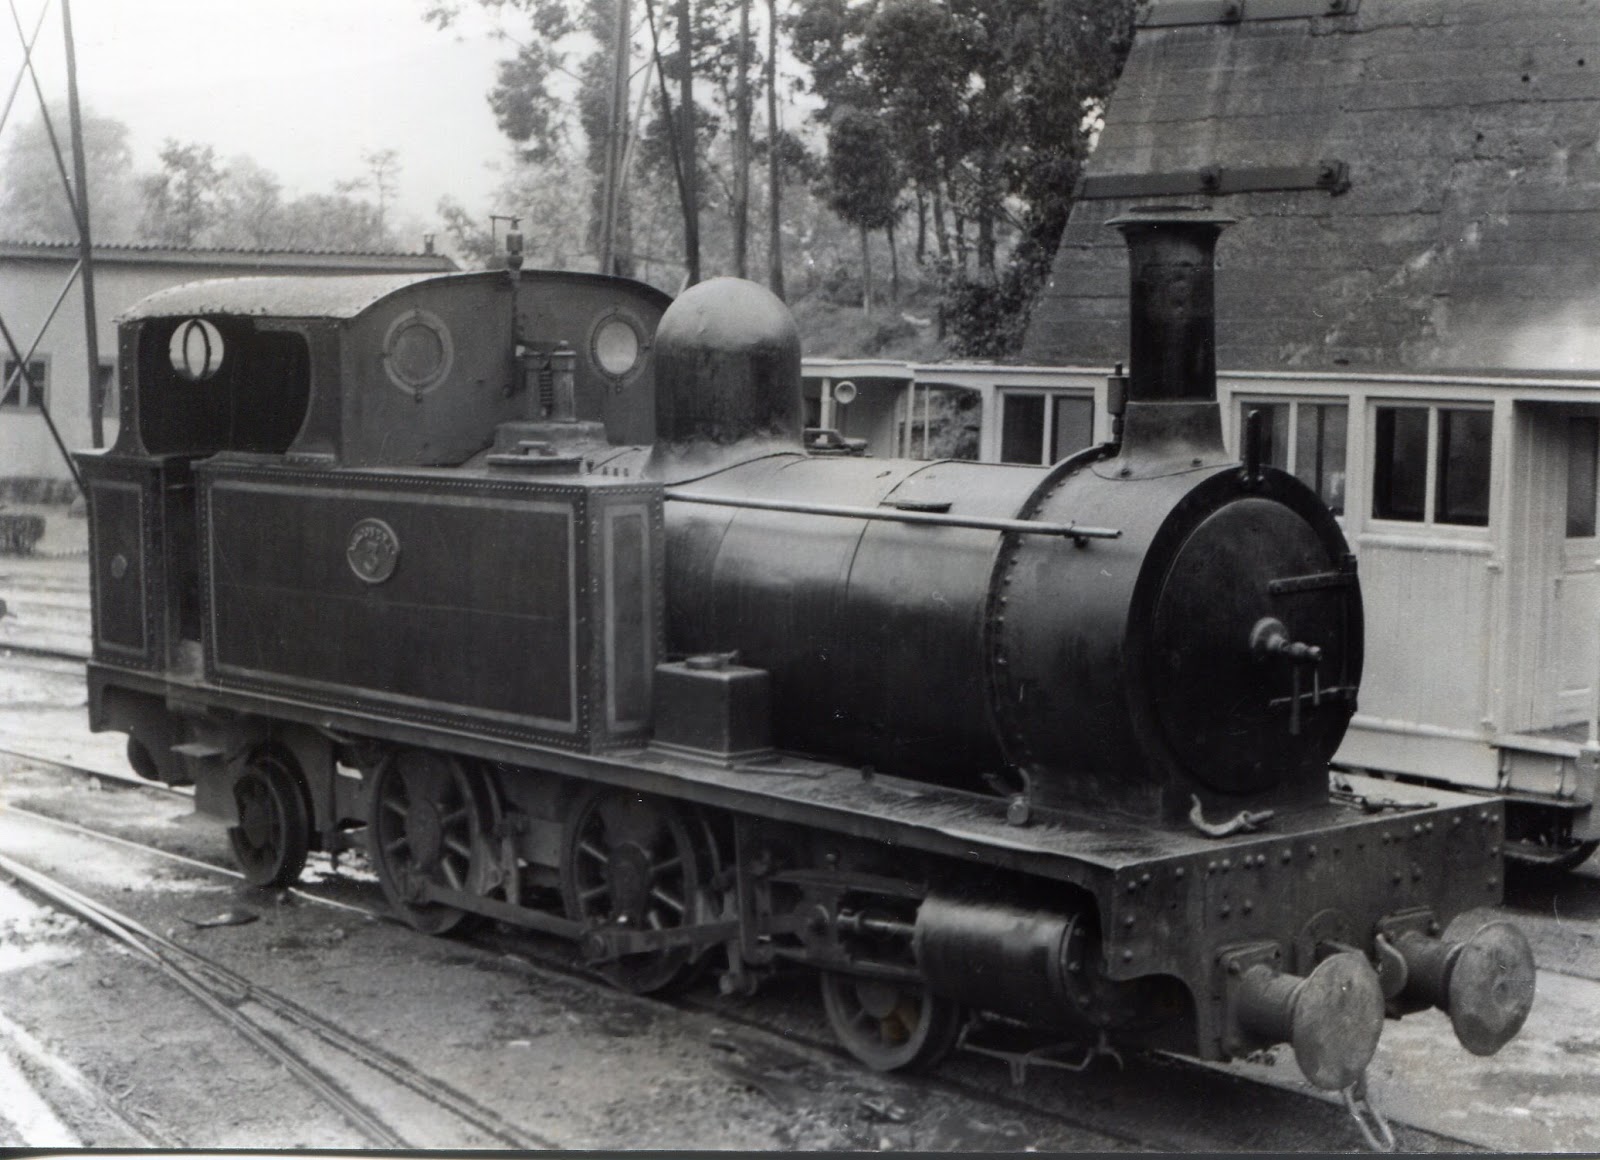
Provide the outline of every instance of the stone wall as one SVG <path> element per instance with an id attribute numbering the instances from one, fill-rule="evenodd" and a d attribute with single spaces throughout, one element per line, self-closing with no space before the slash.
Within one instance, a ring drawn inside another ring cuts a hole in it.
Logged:
<path id="1" fill-rule="evenodd" d="M 1231 369 L 1420 369 L 1491 368 L 1600 369 L 1600 2 L 1592 0 L 1363 0 L 1356 15 L 1141 29 L 1110 106 L 1089 174 L 1148 174 L 1222 166 L 1307 166 L 1329 158 L 1349 163 L 1350 188 L 1337 196 L 1321 190 L 1078 202 L 1064 236 L 1049 285 L 1036 306 L 1023 351 L 1029 362 L 1099 364 L 1125 357 L 1127 273 L 1123 242 L 1102 223 L 1135 204 L 1204 204 L 1240 218 L 1218 247 L 1218 366 Z"/>

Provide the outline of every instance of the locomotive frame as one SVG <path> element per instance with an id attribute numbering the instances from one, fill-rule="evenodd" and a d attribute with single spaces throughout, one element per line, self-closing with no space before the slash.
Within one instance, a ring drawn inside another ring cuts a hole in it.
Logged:
<path id="1" fill-rule="evenodd" d="M 1358 1092 L 1386 1015 L 1442 1007 L 1468 1050 L 1488 1055 L 1517 1033 L 1533 996 L 1532 953 L 1508 923 L 1447 930 L 1454 917 L 1500 899 L 1501 804 L 1384 784 L 1330 799 L 1325 768 L 1354 707 L 1362 640 L 1359 589 L 1340 529 L 1311 491 L 1249 450 L 1242 464 L 1224 452 L 1211 358 L 1211 249 L 1226 220 L 1195 213 L 1123 219 L 1133 258 L 1134 354 L 1124 432 L 1049 469 L 863 460 L 842 445 L 802 446 L 799 341 L 786 308 L 757 287 L 724 278 L 674 301 L 619 278 L 510 271 L 430 278 L 203 284 L 159 293 L 122 320 L 124 415 L 117 447 L 79 460 L 89 486 L 95 654 L 89 668 L 91 726 L 128 731 L 135 766 L 196 787 L 197 809 L 222 817 L 252 883 L 292 882 L 308 851 L 367 844 L 389 903 L 416 928 L 440 935 L 477 916 L 577 940 L 585 959 L 620 987 L 654 992 L 720 958 L 724 988 L 741 992 L 791 962 L 820 969 L 828 1018 L 846 1048 L 874 1068 L 926 1067 L 969 1032 L 968 1014 L 1224 1058 L 1285 1041 L 1314 1085 Z M 599 337 L 626 325 L 632 344 Z"/>

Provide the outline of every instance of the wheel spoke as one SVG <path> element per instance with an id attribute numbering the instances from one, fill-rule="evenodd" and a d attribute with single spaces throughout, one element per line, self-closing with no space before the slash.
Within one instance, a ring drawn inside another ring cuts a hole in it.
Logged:
<path id="1" fill-rule="evenodd" d="M 650 869 L 652 880 L 658 880 L 666 875 L 682 870 L 683 862 L 681 855 L 674 855 L 652 865 Z"/>
<path id="2" fill-rule="evenodd" d="M 654 886 L 650 892 L 650 896 L 659 902 L 675 911 L 678 916 L 683 916 L 686 912 L 686 906 L 684 902 L 671 896 L 660 886 Z"/>
<path id="3" fill-rule="evenodd" d="M 402 817 L 406 816 L 408 812 L 408 807 L 403 801 L 399 800 L 399 795 L 386 795 L 382 803 L 384 810 Z"/>
<path id="4" fill-rule="evenodd" d="M 443 828 L 449 829 L 468 819 L 469 815 L 468 809 L 463 805 L 441 816 L 440 823 Z"/>
<path id="5" fill-rule="evenodd" d="M 404 834 L 401 835 L 386 843 L 383 848 L 385 853 L 392 857 L 398 854 L 409 847 L 409 838 Z"/>
<path id="6" fill-rule="evenodd" d="M 450 850 L 469 861 L 472 855 L 472 850 L 469 844 L 454 836 L 445 836 L 444 845 Z"/>
<path id="7" fill-rule="evenodd" d="M 586 840 L 579 843 L 579 851 L 603 865 L 609 865 L 611 859 L 608 853 L 602 850 L 591 842 Z"/>
<path id="8" fill-rule="evenodd" d="M 442 859 L 439 865 L 444 877 L 452 889 L 459 890 L 464 889 L 462 877 L 449 859 Z"/>

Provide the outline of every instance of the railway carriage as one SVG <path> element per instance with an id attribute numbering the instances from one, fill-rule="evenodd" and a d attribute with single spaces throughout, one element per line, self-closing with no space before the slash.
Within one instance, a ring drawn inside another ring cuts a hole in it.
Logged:
<path id="1" fill-rule="evenodd" d="M 1250 412 L 1262 414 L 1262 458 L 1311 486 L 1334 513 L 1364 569 L 1369 651 L 1363 698 L 1334 761 L 1339 768 L 1502 797 L 1507 801 L 1510 859 L 1523 865 L 1568 870 L 1589 858 L 1600 844 L 1600 813 L 1593 808 L 1600 783 L 1600 539 L 1597 535 L 1597 465 L 1600 461 L 1600 382 L 1581 375 L 1222 372 L 1217 377 L 1226 440 L 1238 450 Z M 823 422 L 871 446 L 927 458 L 931 429 L 971 421 L 979 428 L 964 449 L 981 461 L 1050 463 L 1111 434 L 1112 418 L 1105 370 L 817 359 L 807 361 L 806 376 Z"/>
<path id="2" fill-rule="evenodd" d="M 1361 591 L 1344 533 L 1314 490 L 1269 463 L 1263 436 L 1241 462 L 1225 451 L 1211 355 L 1211 252 L 1225 219 L 1184 213 L 1127 216 L 1135 320 L 1126 406 L 1113 436 L 1055 464 L 1025 466 L 867 457 L 845 439 L 805 431 L 798 334 L 784 305 L 753 284 L 719 278 L 668 300 L 623 279 L 517 270 L 447 277 L 206 283 L 156 294 L 122 320 L 123 424 L 114 449 L 80 457 L 89 490 L 94 606 L 91 725 L 128 732 L 135 763 L 170 781 L 194 781 L 198 808 L 223 817 L 248 878 L 265 886 L 293 881 L 308 850 L 365 844 L 396 913 L 435 934 L 478 916 L 566 937 L 617 986 L 655 992 L 713 964 L 730 992 L 795 963 L 820 969 L 828 1019 L 849 1051 L 876 1068 L 918 1067 L 995 1026 L 1155 1045 L 1220 1060 L 1285 1041 L 1318 1087 L 1359 1091 L 1385 1017 L 1438 1006 L 1470 1052 L 1493 1053 L 1519 1030 L 1533 996 L 1533 957 L 1514 926 L 1453 921 L 1499 899 L 1504 816 L 1500 803 L 1372 782 L 1331 798 L 1326 769 L 1355 709 L 1363 646 Z"/>

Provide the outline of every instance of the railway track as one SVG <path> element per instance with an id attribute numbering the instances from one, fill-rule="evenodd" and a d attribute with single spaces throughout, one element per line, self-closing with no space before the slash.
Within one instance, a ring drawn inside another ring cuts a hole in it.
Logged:
<path id="1" fill-rule="evenodd" d="M 916 1081 L 927 1100 L 961 1099 L 983 1105 L 996 1119 L 1042 1117 L 1075 1131 L 1096 1133 L 1116 1148 L 1172 1150 L 1251 1147 L 1258 1134 L 1242 1123 L 1162 1131 L 1148 1126 L 1173 1121 L 1197 1126 L 1206 1107 L 1256 1105 L 1267 1120 L 1297 1125 L 1315 1138 L 1341 1140 L 1355 1148 L 1361 1139 L 1341 1108 L 1312 1096 L 1265 1087 L 1238 1075 L 1173 1057 L 1134 1057 L 1124 1073 L 1105 1065 L 1068 1083 L 1032 1083 L 1024 1092 L 995 1061 L 963 1052 L 939 1073 Z M 671 998 L 642 998 L 620 993 L 582 969 L 565 943 L 488 930 L 469 943 L 451 943 L 451 952 L 472 959 L 485 969 L 518 969 L 554 975 L 594 991 L 603 1001 L 651 1012 L 670 1010 L 704 1015 L 728 1032 L 711 1040 L 728 1078 L 782 1105 L 799 1097 L 786 1074 L 798 1056 L 831 1061 L 833 1068 L 855 1069 L 832 1040 L 809 994 L 782 987 L 734 1005 L 704 988 Z M 146 939 L 146 958 L 153 956 L 198 976 L 224 1006 L 244 995 L 281 1020 L 272 995 L 231 973 L 103 908 L 98 916 L 110 922 L 109 936 Z M 210 874 L 241 878 L 236 870 L 13 805 L 13 812 L 94 840 L 121 845 Z M 1472 1148 L 1470 1141 L 1404 1125 L 1399 1134 L 1402 1148 L 1419 1151 Z M 293 894 L 317 905 L 388 919 L 382 911 L 333 899 L 316 889 L 296 889 Z M 20 755 L 63 774 L 106 776 L 65 762 L 43 761 L 31 755 Z M 381 1139 L 382 1126 L 367 1123 L 358 1130 L 380 1148 L 406 1145 Z M 1152 1103 L 1179 1095 L 1190 1111 L 1159 1111 Z M 169 788 L 131 777 L 121 779 L 142 789 L 169 792 Z M 68 890 L 60 905 L 84 904 Z M 337 1092 L 320 1095 L 330 1106 L 339 1107 Z M 360 1125 L 362 1112 L 353 1107 L 346 1118 Z M 504 1144 L 505 1138 L 483 1129 L 488 1139 Z M 1049 1068 L 1049 1062 L 1034 1061 L 1034 1070 Z"/>
<path id="2" fill-rule="evenodd" d="M 295 1043 L 293 1033 L 311 1036 L 342 1053 L 367 1073 L 424 1098 L 433 1112 L 451 1116 L 484 1141 L 518 1149 L 556 1147 L 552 1140 L 514 1124 L 480 1102 L 302 1006 L 267 989 L 231 968 L 148 929 L 136 920 L 15 859 L 0 854 L 0 869 L 54 906 L 77 917 L 112 938 L 157 969 L 197 1001 L 206 1010 L 295 1077 L 317 1098 L 335 1111 L 374 1146 L 391 1149 L 416 1147 L 419 1143 L 374 1110 L 383 1101 L 355 1090 L 347 1067 L 336 1074 Z"/>

